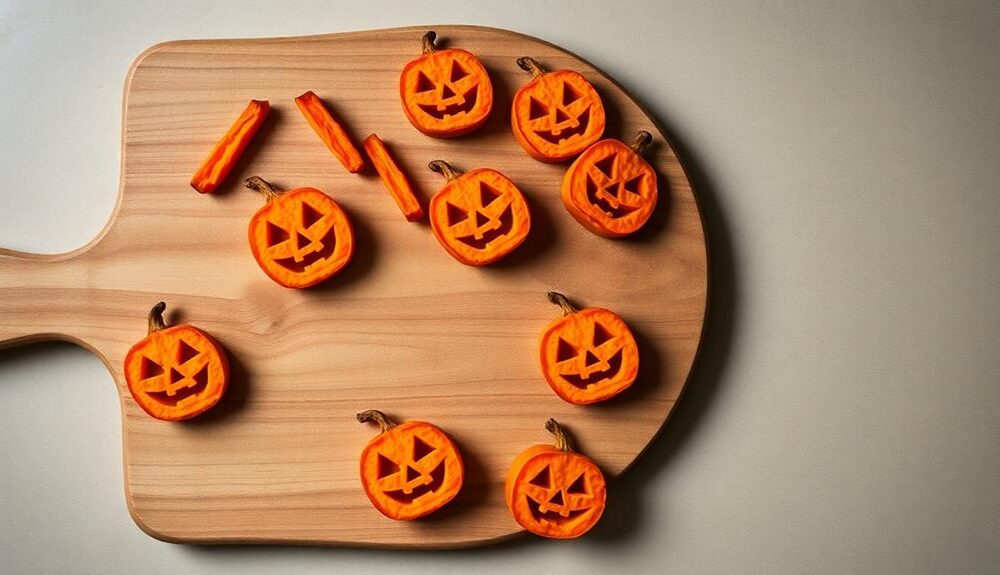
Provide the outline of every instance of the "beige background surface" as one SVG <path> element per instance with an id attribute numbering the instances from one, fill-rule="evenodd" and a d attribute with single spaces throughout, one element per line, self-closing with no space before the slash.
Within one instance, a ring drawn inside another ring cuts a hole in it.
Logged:
<path id="1" fill-rule="evenodd" d="M 995 3 L 749 3 L 547 4 L 514 9 L 505 4 L 421 4 L 220 2 L 163 7 L 151 2 L 97 5 L 9 0 L 0 5 L 0 169 L 0 246 L 53 253 L 81 246 L 105 224 L 117 187 L 121 86 L 130 60 L 151 43 L 177 38 L 307 34 L 435 22 L 473 23 L 511 28 L 555 42 L 594 62 L 628 87 L 670 131 L 692 167 L 705 207 L 714 259 L 713 315 L 702 363 L 675 418 L 644 459 L 612 491 L 611 512 L 594 535 L 568 544 L 529 540 L 479 550 L 426 553 L 300 548 L 199 548 L 170 545 L 146 537 L 130 522 L 122 494 L 119 413 L 111 378 L 97 359 L 69 345 L 42 345 L 0 353 L 0 556 L 5 572 L 397 572 L 597 573 L 626 568 L 645 573 L 792 572 L 991 572 L 1000 568 L 1000 230 L 1000 10 Z"/>

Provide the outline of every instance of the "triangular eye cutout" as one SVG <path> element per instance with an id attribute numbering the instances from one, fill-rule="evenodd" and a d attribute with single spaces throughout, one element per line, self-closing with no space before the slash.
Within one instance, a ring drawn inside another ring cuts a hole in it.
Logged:
<path id="1" fill-rule="evenodd" d="M 615 336 L 609 332 L 599 323 L 594 324 L 593 346 L 597 347 L 610 340 Z"/>
<path id="2" fill-rule="evenodd" d="M 530 484 L 547 489 L 551 489 L 551 483 L 550 470 L 547 464 L 546 467 L 533 478 L 529 481 Z"/>
<path id="3" fill-rule="evenodd" d="M 309 228 L 323 217 L 322 213 L 309 205 L 310 204 L 302 203 L 302 226 L 305 228 Z"/>
<path id="4" fill-rule="evenodd" d="M 594 166 L 608 178 L 614 178 L 614 165 L 615 155 L 613 154 L 601 160 L 594 162 Z"/>
<path id="5" fill-rule="evenodd" d="M 413 443 L 413 461 L 419 461 L 435 450 L 435 448 L 425 442 L 415 435 Z"/>
<path id="6" fill-rule="evenodd" d="M 197 356 L 200 352 L 182 340 L 179 343 L 177 359 L 177 364 L 183 364 Z"/>
<path id="7" fill-rule="evenodd" d="M 163 368 L 157 363 L 144 356 L 143 355 L 140 370 L 140 379 L 146 379 L 162 375 L 164 372 Z"/>
<path id="8" fill-rule="evenodd" d="M 556 117 L 555 119 L 556 123 L 562 123 L 567 121 L 571 118 L 561 110 L 561 109 L 556 108 Z"/>
<path id="9" fill-rule="evenodd" d="M 464 221 L 468 218 L 468 213 L 460 208 L 446 201 L 447 217 L 448 226 L 453 226 Z"/>
<path id="10" fill-rule="evenodd" d="M 418 71 L 417 81 L 416 88 L 416 92 L 423 92 L 430 91 L 434 89 L 434 84 L 422 71 Z"/>
<path id="11" fill-rule="evenodd" d="M 566 106 L 582 98 L 582 95 L 574 88 L 569 84 L 563 82 L 563 92 L 562 105 Z"/>
<path id="12" fill-rule="evenodd" d="M 460 80 L 469 75 L 468 71 L 463 68 L 458 62 L 457 60 L 453 60 L 452 63 L 450 75 L 450 82 L 456 82 Z"/>
<path id="13" fill-rule="evenodd" d="M 584 474 L 581 473 L 579 477 L 573 481 L 573 483 L 566 489 L 567 493 L 572 494 L 588 494 L 587 486 Z"/>
<path id="14" fill-rule="evenodd" d="M 572 345 L 561 338 L 559 338 L 557 349 L 556 361 L 560 362 L 575 358 L 578 354 L 577 350 Z"/>
<path id="15" fill-rule="evenodd" d="M 288 232 L 282 228 L 268 221 L 266 226 L 267 244 L 269 248 L 285 241 L 289 238 Z"/>
<path id="16" fill-rule="evenodd" d="M 377 457 L 377 465 L 376 474 L 378 479 L 381 479 L 387 476 L 397 473 L 399 470 L 399 466 L 393 461 L 387 458 L 380 453 Z"/>
<path id="17" fill-rule="evenodd" d="M 501 193 L 487 183 L 480 181 L 480 192 L 481 206 L 486 207 L 501 196 Z"/>
<path id="18" fill-rule="evenodd" d="M 547 116 L 548 112 L 546 106 L 533 97 L 529 97 L 530 101 L 529 110 L 529 120 L 535 120 Z"/>
<path id="19" fill-rule="evenodd" d="M 626 181 L 623 186 L 625 190 L 636 195 L 640 195 L 639 188 L 643 176 L 639 175 Z"/>

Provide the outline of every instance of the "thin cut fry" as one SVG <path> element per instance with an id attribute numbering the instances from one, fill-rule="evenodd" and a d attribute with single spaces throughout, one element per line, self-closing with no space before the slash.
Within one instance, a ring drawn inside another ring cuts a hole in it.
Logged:
<path id="1" fill-rule="evenodd" d="M 424 217 L 424 213 L 416 197 L 408 180 L 389 153 L 384 144 L 376 134 L 371 134 L 363 142 L 364 149 L 386 188 L 392 196 L 408 221 L 418 221 Z"/>
<path id="2" fill-rule="evenodd" d="M 350 173 L 358 173 L 364 166 L 363 159 L 346 132 L 325 106 L 320 98 L 313 91 L 308 91 L 295 99 L 295 103 L 319 137 Z"/>
<path id="3" fill-rule="evenodd" d="M 199 193 L 212 193 L 219 187 L 238 160 L 252 139 L 264 122 L 270 109 L 269 102 L 265 100 L 251 100 L 249 104 L 223 137 L 216 144 L 193 176 L 190 183 Z"/>

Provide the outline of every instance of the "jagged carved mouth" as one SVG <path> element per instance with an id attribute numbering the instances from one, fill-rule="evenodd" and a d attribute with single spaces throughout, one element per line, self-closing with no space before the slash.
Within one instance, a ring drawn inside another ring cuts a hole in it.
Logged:
<path id="1" fill-rule="evenodd" d="M 577 125 L 572 127 L 562 129 L 557 132 L 550 130 L 540 130 L 535 132 L 538 136 L 552 144 L 557 145 L 570 138 L 584 134 L 588 126 L 589 122 L 590 109 L 588 108 L 579 116 Z"/>
<path id="2" fill-rule="evenodd" d="M 639 207 L 629 206 L 620 202 L 617 207 L 613 206 L 608 200 L 598 193 L 595 185 L 588 178 L 587 193 L 588 199 L 591 203 L 605 212 L 614 218 L 621 218 L 639 209 Z"/>
<path id="3" fill-rule="evenodd" d="M 585 378 L 579 374 L 560 374 L 562 378 L 575 387 L 585 390 L 591 385 L 598 384 L 605 380 L 615 377 L 619 372 L 622 365 L 623 350 L 619 349 L 608 361 L 608 368 L 602 371 L 592 372 Z"/>
<path id="4" fill-rule="evenodd" d="M 499 238 L 509 234 L 513 227 L 513 216 L 511 203 L 505 209 L 498 218 L 499 224 L 496 228 L 482 233 L 480 238 L 476 238 L 475 235 L 460 236 L 455 239 L 469 246 L 480 250 L 485 249 L 488 244 Z"/>
<path id="5" fill-rule="evenodd" d="M 400 503 L 408 504 L 429 493 L 436 492 L 443 484 L 445 473 L 445 463 L 443 459 L 430 474 L 431 480 L 427 483 L 413 487 L 409 493 L 405 493 L 403 489 L 383 491 L 386 496 Z"/>
<path id="6" fill-rule="evenodd" d="M 437 120 L 442 120 L 449 116 L 454 116 L 465 113 L 471 112 L 477 102 L 478 94 L 478 85 L 474 86 L 463 95 L 464 98 L 462 102 L 448 105 L 440 110 L 437 105 L 431 104 L 419 104 L 420 109 Z"/>
<path id="7" fill-rule="evenodd" d="M 172 396 L 165 391 L 146 391 L 145 393 L 160 404 L 173 407 L 177 405 L 181 402 L 191 397 L 201 394 L 206 390 L 208 381 L 208 365 L 206 364 L 190 379 L 195 383 L 187 387 L 175 390 L 175 392 Z M 171 368 L 170 373 L 171 384 L 175 383 L 184 379 L 183 375 Z"/>
<path id="8" fill-rule="evenodd" d="M 566 511 L 566 515 L 551 510 L 541 511 L 541 504 L 536 501 L 530 496 L 525 495 L 530 512 L 535 521 L 545 521 L 559 525 L 574 519 L 589 509 L 571 509 Z"/>
<path id="9" fill-rule="evenodd" d="M 308 253 L 302 256 L 300 260 L 296 261 L 294 257 L 279 258 L 274 260 L 275 264 L 279 265 L 290 271 L 297 273 L 301 273 L 314 264 L 327 259 L 334 253 L 336 245 L 336 239 L 335 228 L 332 226 L 320 241 L 322 247 L 316 251 Z"/>

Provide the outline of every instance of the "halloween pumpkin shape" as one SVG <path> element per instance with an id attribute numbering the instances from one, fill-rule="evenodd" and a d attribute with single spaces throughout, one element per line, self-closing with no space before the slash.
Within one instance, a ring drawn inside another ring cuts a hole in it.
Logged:
<path id="1" fill-rule="evenodd" d="M 582 225 L 593 233 L 607 237 L 623 237 L 638 231 L 648 220 L 657 203 L 656 173 L 641 155 L 652 140 L 651 133 L 641 130 L 632 145 L 628 146 L 616 139 L 601 140 L 590 147 L 572 163 L 564 176 L 561 189 L 561 197 L 568 212 Z"/>
<path id="2" fill-rule="evenodd" d="M 546 429 L 555 436 L 555 445 L 537 445 L 527 449 L 516 457 L 508 472 L 505 483 L 505 496 L 508 509 L 517 523 L 530 532 L 545 537 L 563 539 L 579 537 L 591 529 L 600 519 L 606 505 L 606 483 L 600 468 L 589 458 L 573 451 L 570 440 L 565 430 L 552 418 L 545 423 Z"/>
<path id="3" fill-rule="evenodd" d="M 127 386 L 136 403 L 151 416 L 159 420 L 178 421 L 192 418 L 215 406 L 226 390 L 229 379 L 229 364 L 223 348 L 208 334 L 190 325 L 184 324 L 167 327 L 162 315 L 166 307 L 165 302 L 158 302 L 148 315 L 148 335 L 127 352 L 123 365 Z"/>
<path id="4" fill-rule="evenodd" d="M 517 141 L 530 156 L 543 162 L 556 163 L 562 162 L 577 155 L 600 139 L 605 129 L 606 117 L 601 98 L 591 83 L 580 73 L 570 70 L 558 70 L 547 73 L 533 58 L 523 57 L 517 60 L 518 66 L 532 74 L 533 79 L 520 88 L 514 96 L 511 115 L 512 131 Z"/>
<path id="5" fill-rule="evenodd" d="M 589 404 L 609 399 L 631 386 L 637 376 L 639 365 L 639 354 L 635 338 L 626 323 L 616 314 L 606 309 L 593 307 L 578 309 L 564 295 L 548 291 L 548 300 L 562 307 L 563 315 L 546 326 L 540 338 L 540 360 L 542 373 L 553 391 L 565 401 L 576 404 Z"/>
<path id="6" fill-rule="evenodd" d="M 397 424 L 379 410 L 367 410 L 356 415 L 359 422 L 375 422 L 380 428 L 380 434 L 368 442 L 361 454 L 360 465 L 361 480 L 365 493 L 377 510 L 392 519 L 411 520 L 425 516 L 439 509 L 453 499 L 461 489 L 464 478 L 464 464 L 458 449 L 445 432 L 433 424 L 417 421 L 408 421 Z"/>
<path id="7" fill-rule="evenodd" d="M 519 246 L 526 238 L 530 229 L 530 215 L 526 201 L 514 183 L 500 172 L 485 167 L 463 174 L 441 159 L 429 163 L 429 168 L 445 176 L 448 182 L 431 200 L 429 208 L 430 222 L 435 236 L 448 253 L 464 264 L 478 266 L 489 264 L 503 258 Z"/>
<path id="8" fill-rule="evenodd" d="M 280 192 L 263 179 L 255 176 L 246 180 L 246 186 L 263 194 L 267 203 L 252 218 L 249 225 L 249 240 L 252 253 L 262 270 L 275 282 L 288 288 L 304 288 L 312 286 L 332 276 L 344 267 L 352 257 L 354 248 L 353 230 L 347 215 L 334 200 L 318 189 L 306 187 Z"/>
<path id="9" fill-rule="evenodd" d="M 477 129 L 487 121 L 493 105 L 493 88 L 487 71 L 478 58 L 469 52 L 461 49 L 438 50 L 435 46 L 436 33 L 426 32 L 422 39 L 422 55 L 406 64 L 400 76 L 400 97 L 405 114 L 413 126 L 425 134 L 433 137 L 448 138 L 467 134 Z"/>

